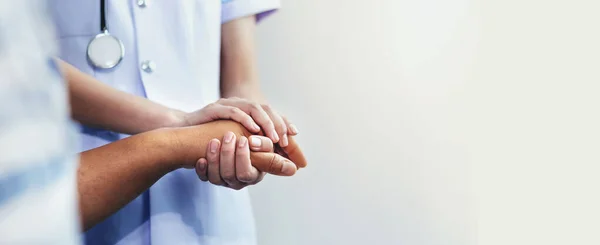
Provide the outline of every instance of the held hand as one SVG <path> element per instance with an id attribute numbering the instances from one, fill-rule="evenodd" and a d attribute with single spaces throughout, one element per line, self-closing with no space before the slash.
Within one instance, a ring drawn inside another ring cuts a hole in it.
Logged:
<path id="1" fill-rule="evenodd" d="M 221 119 L 229 119 L 241 123 L 248 130 L 253 133 L 258 133 L 262 130 L 274 143 L 278 143 L 282 146 L 287 146 L 289 143 L 289 136 L 293 136 L 298 134 L 297 128 L 286 118 L 275 111 L 268 105 L 263 105 L 244 99 L 233 97 L 220 99 L 216 102 L 209 105 L 197 111 L 183 115 L 184 126 L 191 126 L 205 123 Z"/>
<path id="2" fill-rule="evenodd" d="M 214 139 L 222 139 L 228 131 L 233 132 L 237 138 L 244 137 L 250 137 L 252 134 L 241 125 L 233 121 L 227 120 L 220 120 L 196 126 L 172 129 L 173 139 L 179 146 L 177 149 L 178 159 L 182 166 L 188 168 L 195 168 L 198 159 L 207 157 L 207 143 Z M 307 162 L 299 146 L 291 136 L 288 145 L 274 150 L 280 154 L 268 152 L 250 152 L 250 159 L 253 166 L 258 170 L 276 175 L 289 176 L 289 174 L 284 173 L 284 165 L 289 164 L 294 164 L 298 169 L 306 166 Z"/>
<path id="3" fill-rule="evenodd" d="M 251 136 L 247 138 L 244 136 L 240 136 L 236 143 L 236 136 L 231 132 L 227 132 L 224 137 L 222 142 L 218 139 L 212 139 L 207 147 L 207 154 L 206 158 L 201 158 L 196 164 L 196 170 L 197 174 L 202 181 L 210 181 L 211 184 L 227 187 L 232 189 L 239 190 L 245 187 L 259 183 L 264 177 L 265 173 L 260 171 L 251 164 L 250 149 L 255 152 L 273 152 L 273 143 L 269 138 L 261 136 Z M 292 176 L 296 170 L 296 166 L 292 164 L 284 164 L 280 173 Z"/>

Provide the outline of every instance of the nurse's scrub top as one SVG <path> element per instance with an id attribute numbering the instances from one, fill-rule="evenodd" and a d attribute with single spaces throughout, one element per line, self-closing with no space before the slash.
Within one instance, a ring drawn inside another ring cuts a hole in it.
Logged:
<path id="1" fill-rule="evenodd" d="M 44 0 L 20 0 L 16 1 L 0 1 L 0 244 L 29 244 L 74 245 L 81 244 L 76 182 L 77 160 L 77 133 L 75 125 L 71 122 L 67 98 L 66 86 L 59 73 L 56 65 L 51 57 L 56 55 L 56 45 L 50 18 Z"/>
<path id="2" fill-rule="evenodd" d="M 60 57 L 84 72 L 113 87 L 183 111 L 194 111 L 220 99 L 220 60 L 221 28 L 222 23 L 245 16 L 256 15 L 259 20 L 279 7 L 279 0 L 176 0 L 106 0 L 106 22 L 109 32 L 123 42 L 124 56 L 119 65 L 110 69 L 97 69 L 88 62 L 86 52 L 88 43 L 100 32 L 100 0 L 47 0 L 52 8 L 61 50 Z M 95 245 L 171 245 L 180 244 L 203 245 L 256 245 L 255 223 L 247 190 L 235 191 L 200 181 L 194 170 L 182 169 L 167 174 L 149 189 L 115 214 L 94 227 L 85 234 L 86 244 Z M 128 136 L 113 132 L 82 126 L 82 152 Z"/>

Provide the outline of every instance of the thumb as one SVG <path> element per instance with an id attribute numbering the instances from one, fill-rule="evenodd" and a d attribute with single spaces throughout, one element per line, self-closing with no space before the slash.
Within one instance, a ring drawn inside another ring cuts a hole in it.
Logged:
<path id="1" fill-rule="evenodd" d="M 280 147 L 283 151 L 292 162 L 296 165 L 298 169 L 303 168 L 307 166 L 307 162 L 305 157 L 301 149 L 298 144 L 294 139 L 294 137 L 289 136 L 288 139 L 288 145 L 285 147 Z"/>
<path id="2" fill-rule="evenodd" d="M 260 171 L 280 176 L 290 176 L 294 175 L 297 169 L 296 165 L 294 163 L 278 154 L 274 153 L 264 152 L 251 152 L 250 158 L 253 166 Z"/>

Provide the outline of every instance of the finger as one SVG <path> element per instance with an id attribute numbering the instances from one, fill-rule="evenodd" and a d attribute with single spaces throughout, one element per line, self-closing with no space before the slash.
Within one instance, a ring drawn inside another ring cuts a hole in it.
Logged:
<path id="1" fill-rule="evenodd" d="M 220 155 L 220 175 L 223 180 L 230 186 L 234 186 L 240 184 L 236 177 L 235 163 L 236 141 L 236 135 L 232 132 L 228 132 L 224 135 Z"/>
<path id="2" fill-rule="evenodd" d="M 256 123 L 260 126 L 267 136 L 272 139 L 275 143 L 279 142 L 279 137 L 275 128 L 274 123 L 270 117 L 260 104 L 252 103 L 247 100 L 241 99 L 226 99 L 219 102 L 224 105 L 233 106 L 241 109 L 252 117 Z"/>
<path id="3" fill-rule="evenodd" d="M 290 136 L 294 136 L 298 134 L 299 132 L 296 126 L 292 123 L 291 122 L 287 117 L 283 116 L 282 117 L 283 119 L 288 128 L 288 135 Z"/>
<path id="4" fill-rule="evenodd" d="M 250 183 L 247 184 L 252 185 L 254 185 L 260 182 L 265 178 L 263 177 L 267 174 L 264 172 L 262 172 L 257 170 L 259 174 L 257 179 L 254 181 Z"/>
<path id="5" fill-rule="evenodd" d="M 235 155 L 235 169 L 237 180 L 241 181 L 239 182 L 249 183 L 253 182 L 257 180 L 259 176 L 259 172 L 251 165 L 250 156 L 250 151 L 248 145 L 248 140 L 242 135 L 239 140 Z"/>
<path id="6" fill-rule="evenodd" d="M 289 142 L 288 146 L 284 147 L 281 147 L 285 154 L 288 158 L 291 161 L 299 168 L 297 169 L 303 168 L 307 166 L 307 161 L 301 149 L 298 144 L 294 139 L 294 137 L 289 137 Z"/>
<path id="7" fill-rule="evenodd" d="M 273 121 L 276 132 L 280 139 L 279 144 L 284 147 L 288 145 L 287 128 L 287 124 L 286 126 L 285 122 L 281 116 L 269 106 L 267 105 L 262 105 L 263 108 L 267 113 L 271 119 Z"/>
<path id="8" fill-rule="evenodd" d="M 212 184 L 217 185 L 225 185 L 220 175 L 220 157 L 219 153 L 220 149 L 220 141 L 217 139 L 212 139 L 209 143 L 209 150 L 207 151 L 208 173 L 208 179 Z"/>
<path id="9" fill-rule="evenodd" d="M 275 153 L 253 152 L 251 154 L 251 161 L 253 166 L 257 169 L 263 172 L 269 173 L 274 175 L 285 176 L 290 176 L 294 175 L 297 169 L 295 164 L 289 160 Z"/>
<path id="10" fill-rule="evenodd" d="M 271 139 L 267 138 L 268 137 L 254 135 L 249 137 L 249 142 L 251 151 L 268 152 L 273 152 L 274 150 L 274 145 Z"/>
<path id="11" fill-rule="evenodd" d="M 202 158 L 197 161 L 195 169 L 198 176 L 202 181 L 208 181 L 208 172 L 207 174 L 208 166 L 208 161 L 204 158 Z"/>
<path id="12" fill-rule="evenodd" d="M 260 127 L 249 114 L 245 112 L 241 109 L 237 107 L 218 104 L 216 104 L 210 108 L 211 111 L 209 112 L 213 120 L 220 119 L 230 119 L 237 122 L 241 124 L 245 127 L 251 132 L 256 133 L 260 131 Z"/>

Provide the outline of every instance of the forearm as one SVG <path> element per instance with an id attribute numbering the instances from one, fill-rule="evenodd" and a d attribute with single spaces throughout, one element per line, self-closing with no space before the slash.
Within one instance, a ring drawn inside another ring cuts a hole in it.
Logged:
<path id="1" fill-rule="evenodd" d="M 73 118 L 83 124 L 107 129 L 122 133 L 135 134 L 166 126 L 176 126 L 183 123 L 181 120 L 183 112 L 168 108 L 141 97 L 126 93 L 113 88 L 80 71 L 76 68 L 60 60 L 58 62 L 63 74 L 68 83 L 71 108 Z"/>
<path id="2" fill-rule="evenodd" d="M 194 168 L 197 160 L 205 157 L 208 144 L 211 139 L 222 139 L 226 132 L 233 132 L 239 138 L 243 136 L 248 138 L 251 134 L 243 126 L 227 119 L 190 127 L 161 129 L 136 135 L 81 153 L 78 174 L 78 183 L 80 210 L 83 227 L 87 230 L 124 206 L 146 190 L 164 175 L 179 168 Z M 291 176 L 296 172 L 286 172 L 283 167 L 287 160 L 273 153 L 257 152 L 250 152 L 251 162 L 258 170 L 278 175 Z M 306 166 L 306 161 L 298 145 L 292 139 L 289 146 L 280 149 L 284 155 L 300 168 Z"/>
<path id="3" fill-rule="evenodd" d="M 84 229 L 87 230 L 124 206 L 145 191 L 164 175 L 179 168 L 185 167 L 189 168 L 193 167 L 196 160 L 206 156 L 206 150 L 209 140 L 215 137 L 222 137 L 224 130 L 211 130 L 207 127 L 201 125 L 186 129 L 183 136 L 176 134 L 184 129 L 160 129 L 136 135 L 81 153 L 78 174 L 78 185 L 80 205 L 80 212 Z"/>
<path id="4" fill-rule="evenodd" d="M 239 97 L 252 100 L 261 103 L 266 102 L 260 91 L 260 87 L 256 65 L 255 48 L 255 37 L 256 21 L 254 16 L 250 16 L 231 21 L 223 24 L 222 29 L 221 72 L 221 96 L 226 98 L 229 97 Z"/>
<path id="5" fill-rule="evenodd" d="M 87 230 L 124 206 L 147 189 L 165 174 L 177 168 L 169 159 L 172 154 L 167 138 L 154 132 L 151 132 L 130 137 L 104 146 L 81 153 L 78 174 L 78 186 L 81 218 L 84 230 Z"/>

